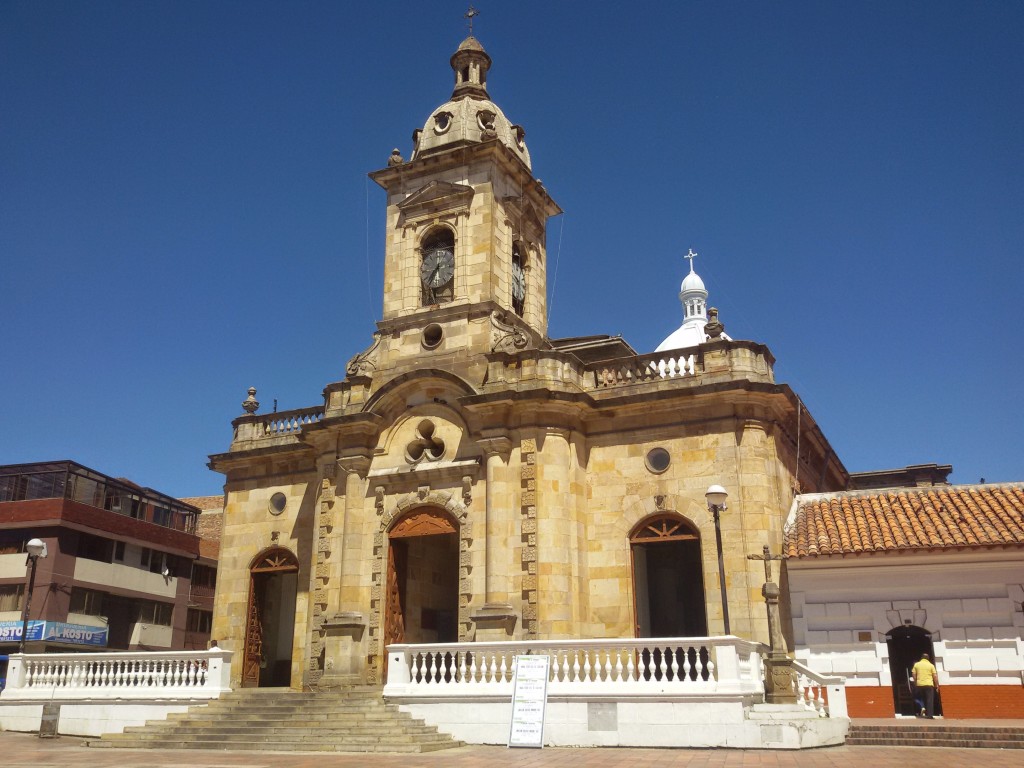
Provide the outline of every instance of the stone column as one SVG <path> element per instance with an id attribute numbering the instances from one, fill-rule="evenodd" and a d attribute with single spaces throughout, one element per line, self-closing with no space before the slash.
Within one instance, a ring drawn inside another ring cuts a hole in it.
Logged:
<path id="1" fill-rule="evenodd" d="M 504 437 L 481 439 L 480 444 L 486 455 L 486 472 L 484 526 L 484 564 L 485 604 L 470 615 L 476 626 L 476 639 L 481 641 L 490 640 L 499 641 L 511 638 L 516 622 L 516 614 L 508 598 L 507 589 L 501 589 L 500 582 L 499 564 L 503 559 L 508 563 L 510 556 L 508 541 L 511 532 L 506 524 L 512 510 L 498 508 L 498 474 L 510 452 L 511 441 Z"/>
<path id="2" fill-rule="evenodd" d="M 796 674 L 793 666 L 793 661 L 786 652 L 782 635 L 779 614 L 779 585 L 768 581 L 763 587 L 762 594 L 766 600 L 771 648 L 765 662 L 765 686 L 766 702 L 772 704 L 792 704 L 797 702 L 796 683 Z"/>
<path id="3" fill-rule="evenodd" d="M 579 625 L 580 598 L 576 564 L 577 560 L 574 502 L 571 491 L 571 464 L 572 460 L 571 431 L 563 428 L 547 427 L 538 456 L 537 483 L 537 534 L 536 539 L 538 574 L 538 612 L 540 637 L 565 638 L 577 636 L 581 629 Z"/>
<path id="4" fill-rule="evenodd" d="M 347 536 L 351 525 L 350 518 L 358 514 L 361 509 L 364 478 L 369 466 L 369 460 L 363 457 L 339 458 L 336 465 L 345 472 L 344 497 L 344 508 L 339 519 L 334 519 L 333 553 L 336 553 L 336 561 L 330 570 L 338 580 L 333 593 L 335 610 L 324 618 L 322 625 L 324 635 L 325 667 L 321 685 L 325 687 L 363 682 L 365 675 L 364 662 L 366 654 L 363 647 L 367 619 L 348 598 L 356 585 L 347 583 L 349 579 L 358 577 L 345 572 Z"/>

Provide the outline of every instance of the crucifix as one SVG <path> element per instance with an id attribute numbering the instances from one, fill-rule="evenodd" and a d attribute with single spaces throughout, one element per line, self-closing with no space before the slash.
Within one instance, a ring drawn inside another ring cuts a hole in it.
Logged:
<path id="1" fill-rule="evenodd" d="M 747 559 L 764 561 L 765 571 L 765 583 L 762 589 L 762 594 L 766 600 L 768 618 L 769 640 L 770 647 L 772 652 L 785 651 L 785 643 L 781 630 L 781 620 L 779 610 L 780 587 L 772 581 L 771 568 L 771 560 L 783 560 L 783 555 L 772 555 L 769 546 L 765 545 L 761 554 L 753 555 L 747 555 Z"/>
<path id="2" fill-rule="evenodd" d="M 761 555 L 747 555 L 747 559 L 756 560 L 763 560 L 765 569 L 765 582 L 769 584 L 772 580 L 771 569 L 771 561 L 784 559 L 782 555 L 771 555 L 769 546 L 765 544 Z"/>
<path id="3" fill-rule="evenodd" d="M 689 260 L 690 264 L 690 271 L 692 274 L 694 270 L 693 267 L 693 259 L 699 254 L 695 253 L 690 247 L 687 254 L 682 258 Z"/>
<path id="4" fill-rule="evenodd" d="M 770 703 L 791 703 L 796 702 L 795 679 L 792 667 L 792 660 L 788 658 L 785 641 L 782 631 L 779 603 L 781 589 L 772 581 L 771 561 L 784 559 L 782 554 L 772 556 L 769 546 L 765 545 L 761 554 L 747 555 L 747 559 L 764 561 L 765 583 L 761 590 L 766 602 L 770 650 L 765 662 L 765 684 L 766 700 Z"/>
<path id="5" fill-rule="evenodd" d="M 463 16 L 468 20 L 469 36 L 472 37 L 473 33 L 473 21 L 474 17 L 478 16 L 480 12 L 471 5 L 470 5 L 467 11 Z"/>

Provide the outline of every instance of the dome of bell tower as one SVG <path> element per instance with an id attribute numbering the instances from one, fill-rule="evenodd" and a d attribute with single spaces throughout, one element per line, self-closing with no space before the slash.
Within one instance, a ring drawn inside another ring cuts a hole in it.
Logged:
<path id="1" fill-rule="evenodd" d="M 476 37 L 469 36 L 459 46 L 450 61 L 455 77 L 455 84 L 451 99 L 433 111 L 421 130 L 416 131 L 413 159 L 419 159 L 454 147 L 491 141 L 498 141 L 509 149 L 530 169 L 531 161 L 525 142 L 525 129 L 513 124 L 489 97 L 486 86 L 486 79 L 492 60 Z"/>

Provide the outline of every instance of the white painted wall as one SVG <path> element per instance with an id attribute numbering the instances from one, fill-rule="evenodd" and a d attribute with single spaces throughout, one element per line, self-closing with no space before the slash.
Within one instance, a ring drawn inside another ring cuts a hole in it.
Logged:
<path id="1" fill-rule="evenodd" d="M 981 553 L 942 553 L 922 555 L 874 555 L 787 562 L 796 657 L 816 672 L 846 676 L 848 686 L 891 686 L 886 632 L 908 620 L 932 633 L 940 684 L 1021 684 L 1024 667 L 1024 612 L 1024 551 L 997 550 Z"/>

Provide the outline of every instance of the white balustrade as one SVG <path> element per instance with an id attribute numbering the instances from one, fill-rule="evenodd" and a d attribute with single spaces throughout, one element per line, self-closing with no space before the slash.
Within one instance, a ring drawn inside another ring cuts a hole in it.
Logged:
<path id="1" fill-rule="evenodd" d="M 206 651 L 72 653 L 42 654 L 11 654 L 6 687 L 0 695 L 3 701 L 51 699 L 112 699 L 215 698 L 230 688 L 230 651 L 215 649 Z"/>
<path id="2" fill-rule="evenodd" d="M 848 717 L 844 677 L 822 675 L 797 662 L 793 662 L 793 667 L 796 672 L 795 688 L 798 702 L 807 709 L 815 712 L 821 717 Z"/>
<path id="3" fill-rule="evenodd" d="M 396 644 L 388 647 L 388 673 L 384 696 L 432 697 L 496 695 L 511 696 L 516 655 L 547 655 L 550 659 L 548 695 L 701 695 L 724 693 L 747 695 L 764 693 L 760 655 L 765 646 L 731 636 L 710 638 L 680 638 L 532 641 L 435 644 Z"/>
<path id="4" fill-rule="evenodd" d="M 700 372 L 696 356 L 692 353 L 682 353 L 677 351 L 669 353 L 654 353 L 621 360 L 602 362 L 593 366 L 594 384 L 598 389 L 660 380 L 695 376 Z"/>

